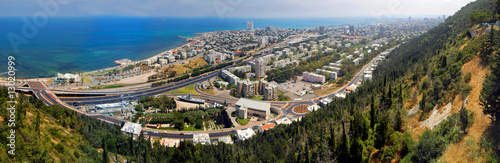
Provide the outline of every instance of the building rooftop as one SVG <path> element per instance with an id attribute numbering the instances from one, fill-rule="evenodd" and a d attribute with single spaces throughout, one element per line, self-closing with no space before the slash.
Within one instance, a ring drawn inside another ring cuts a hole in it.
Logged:
<path id="1" fill-rule="evenodd" d="M 141 124 L 134 123 L 128 122 L 126 122 L 122 128 L 121 131 L 124 132 L 129 133 L 133 133 L 135 135 L 139 135 L 142 129 Z"/>
<path id="2" fill-rule="evenodd" d="M 240 98 L 236 103 L 237 106 L 245 106 L 245 107 L 253 109 L 262 111 L 266 111 L 270 109 L 270 103 L 257 101 L 244 98 Z"/>
<path id="3" fill-rule="evenodd" d="M 286 117 L 284 118 L 283 118 L 276 120 L 276 122 L 279 126 L 279 124 L 284 124 L 288 125 L 292 123 L 293 122 L 289 119 L 291 118 Z"/>
<path id="4" fill-rule="evenodd" d="M 236 130 L 238 139 L 240 140 L 244 140 L 249 138 L 253 136 L 254 134 L 255 136 L 255 132 L 250 128 L 245 129 L 247 130 Z"/>
<path id="5" fill-rule="evenodd" d="M 262 126 L 261 125 L 262 131 L 268 130 L 274 127 L 276 125 L 274 123 L 270 123 Z"/>

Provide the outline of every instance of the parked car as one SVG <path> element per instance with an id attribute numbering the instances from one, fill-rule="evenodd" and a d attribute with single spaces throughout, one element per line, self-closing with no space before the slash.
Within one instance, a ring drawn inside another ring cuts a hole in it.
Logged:
<path id="1" fill-rule="evenodd" d="M 180 133 L 179 135 L 184 135 L 184 133 Z"/>

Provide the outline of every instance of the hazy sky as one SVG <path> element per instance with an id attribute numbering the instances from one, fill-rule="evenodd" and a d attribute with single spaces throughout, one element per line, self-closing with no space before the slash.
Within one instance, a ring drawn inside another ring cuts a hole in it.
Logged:
<path id="1" fill-rule="evenodd" d="M 56 13 L 57 16 L 149 16 L 172 17 L 207 17 L 205 16 L 228 17 L 264 18 L 271 17 L 334 17 L 385 16 L 389 17 L 408 16 L 435 15 L 451 15 L 457 11 L 472 0 L 0 0 L 0 16 L 31 16 L 38 12 L 44 11 L 39 2 L 57 2 L 59 7 Z"/>

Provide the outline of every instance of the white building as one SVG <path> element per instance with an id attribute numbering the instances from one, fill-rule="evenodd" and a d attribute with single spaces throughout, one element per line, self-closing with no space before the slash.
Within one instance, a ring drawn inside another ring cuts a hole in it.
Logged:
<path id="1" fill-rule="evenodd" d="M 256 78 L 261 78 L 265 77 L 265 71 L 266 65 L 263 59 L 262 58 L 258 58 L 257 60 L 256 58 L 255 64 L 256 62 L 255 67 L 255 74 Z"/>
<path id="2" fill-rule="evenodd" d="M 221 77 L 226 80 L 230 83 L 234 85 L 241 80 L 240 79 L 240 78 L 236 76 L 230 72 L 226 70 L 222 70 L 221 73 Z"/>
<path id="3" fill-rule="evenodd" d="M 307 82 L 318 83 L 325 83 L 325 76 L 309 72 L 303 72 L 303 80 Z"/>
<path id="4" fill-rule="evenodd" d="M 251 22 L 247 21 L 247 30 L 251 31 L 251 29 L 252 31 L 254 27 L 254 23 L 252 20 Z"/>
<path id="5" fill-rule="evenodd" d="M 58 73 L 56 78 L 53 79 L 54 83 L 61 84 L 59 83 L 63 83 L 80 82 L 81 80 L 81 79 L 80 75 L 76 74 L 72 74 L 68 73 L 64 74 L 64 75 L 60 73 Z"/>
<path id="6" fill-rule="evenodd" d="M 372 74 L 365 74 L 364 77 L 364 81 L 371 80 L 372 78 Z"/>
<path id="7" fill-rule="evenodd" d="M 132 135 L 138 136 L 140 133 L 142 129 L 141 124 L 134 123 L 128 122 L 127 121 L 121 129 L 121 131 L 127 134 L 134 134 Z"/>
<path id="8" fill-rule="evenodd" d="M 310 110 L 310 112 L 317 111 L 320 107 L 319 106 L 315 104 L 316 105 L 312 105 L 307 108 L 309 112 Z"/>
<path id="9" fill-rule="evenodd" d="M 337 78 L 337 72 L 330 71 L 321 69 L 316 69 L 316 73 L 319 74 L 321 74 L 329 78 L 330 79 L 336 80 Z"/>
<path id="10" fill-rule="evenodd" d="M 329 98 L 324 98 L 320 100 L 320 103 L 324 106 L 325 106 L 333 101 Z"/>
<path id="11" fill-rule="evenodd" d="M 277 125 L 282 124 L 289 125 L 293 122 L 289 119 L 291 118 L 286 117 L 284 118 L 282 118 L 275 121 Z"/>
<path id="12" fill-rule="evenodd" d="M 237 134 L 236 135 L 238 140 L 245 140 L 249 138 L 250 138 L 255 135 L 255 132 L 250 128 L 248 128 L 244 130 L 236 130 Z"/>
<path id="13" fill-rule="evenodd" d="M 198 134 L 194 134 L 193 137 L 193 143 L 196 144 L 201 143 L 199 144 L 206 145 L 211 143 L 210 140 L 209 134 L 206 133 L 202 134 L 204 133 L 200 133 Z"/>
<path id="14" fill-rule="evenodd" d="M 355 65 L 358 65 L 361 59 L 362 58 L 356 58 L 358 59 L 354 59 L 353 62 Z"/>

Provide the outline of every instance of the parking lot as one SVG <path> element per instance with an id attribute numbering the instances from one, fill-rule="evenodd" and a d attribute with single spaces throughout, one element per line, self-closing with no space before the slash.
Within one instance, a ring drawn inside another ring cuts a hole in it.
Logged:
<path id="1" fill-rule="evenodd" d="M 298 76 L 297 78 L 297 82 L 291 81 L 289 81 L 279 84 L 273 81 L 272 83 L 276 85 L 280 91 L 285 92 L 285 95 L 289 97 L 293 100 L 298 99 L 309 99 L 318 97 L 310 92 L 313 91 L 311 87 L 313 83 L 302 81 L 302 76 Z"/>

